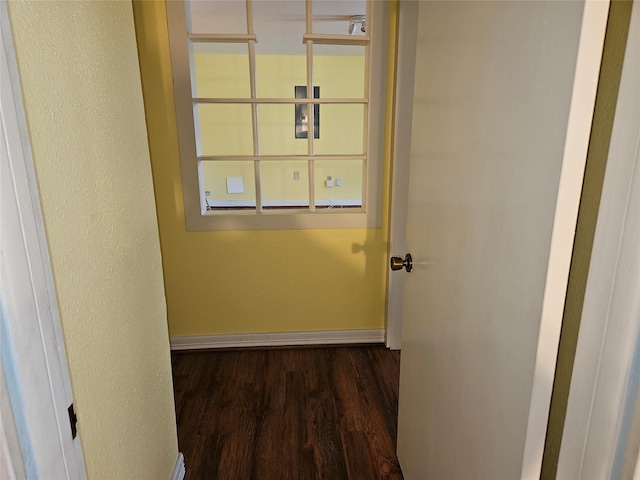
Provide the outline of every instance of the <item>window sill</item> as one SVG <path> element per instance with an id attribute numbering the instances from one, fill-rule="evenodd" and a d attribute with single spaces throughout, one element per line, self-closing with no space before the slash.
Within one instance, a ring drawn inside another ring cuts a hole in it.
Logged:
<path id="1" fill-rule="evenodd" d="M 240 211 L 236 210 L 210 211 L 203 215 L 196 215 L 186 218 L 187 231 L 225 231 L 248 230 L 279 230 L 302 229 L 344 229 L 367 228 L 380 228 L 380 221 L 359 208 L 339 208 L 324 208 L 311 212 L 306 210 L 294 211 L 290 209 L 268 210 L 258 213 L 252 210 Z"/>

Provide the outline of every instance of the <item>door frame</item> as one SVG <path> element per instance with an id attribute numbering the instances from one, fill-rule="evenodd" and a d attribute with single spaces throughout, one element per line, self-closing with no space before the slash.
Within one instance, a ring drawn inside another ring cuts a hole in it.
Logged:
<path id="1" fill-rule="evenodd" d="M 13 463 L 23 462 L 27 476 L 63 476 L 67 478 L 87 478 L 79 435 L 72 437 L 68 407 L 73 403 L 73 399 L 54 282 L 30 143 L 9 19 L 7 1 L 0 0 L 0 123 L 2 130 L 2 170 L 9 175 L 1 180 L 7 188 L 2 191 L 3 211 L 7 200 L 9 217 L 0 218 L 2 247 L 0 288 L 2 339 L 2 368 L 5 375 L 22 458 L 11 457 Z"/>
<path id="2" fill-rule="evenodd" d="M 397 56 L 395 91 L 394 118 L 390 207 L 390 226 L 389 236 L 390 254 L 404 257 L 406 248 L 407 213 L 412 124 L 417 30 L 418 1 L 414 0 L 398 1 Z M 401 349 L 404 279 L 403 272 L 388 272 L 386 326 L 386 346 L 393 350 Z"/>
<path id="3" fill-rule="evenodd" d="M 538 479 L 540 475 L 552 392 L 572 254 L 591 130 L 609 9 L 610 0 L 586 0 L 584 8 L 566 137 L 554 218 L 537 347 L 521 478 Z"/>
<path id="4" fill-rule="evenodd" d="M 610 0 L 586 0 L 584 10 L 564 152 L 554 220 L 541 318 L 522 470 L 522 478 L 539 478 L 541 467 L 556 360 L 576 224 L 592 121 Z M 390 254 L 405 256 L 406 242 L 410 144 L 417 29 L 417 1 L 400 1 L 399 9 L 398 44 L 394 140 L 393 144 L 391 200 Z M 404 275 L 388 274 L 386 344 L 391 349 L 401 349 L 402 327 L 402 307 Z"/>
<path id="5" fill-rule="evenodd" d="M 638 237 L 640 230 L 640 212 L 638 200 L 640 196 L 640 94 L 637 87 L 640 77 L 640 1 L 634 0 L 632 7 L 630 24 L 603 186 L 584 301 L 558 466 L 558 478 L 585 478 L 593 477 L 628 478 L 640 476 L 638 449 L 640 444 L 640 389 L 639 385 L 640 355 L 640 314 L 637 293 L 640 282 L 640 272 L 637 268 L 640 252 Z"/>

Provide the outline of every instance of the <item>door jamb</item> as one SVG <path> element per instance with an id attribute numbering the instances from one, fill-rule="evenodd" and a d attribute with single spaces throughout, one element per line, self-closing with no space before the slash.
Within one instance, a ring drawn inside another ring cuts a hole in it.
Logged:
<path id="1" fill-rule="evenodd" d="M 538 479 L 540 475 L 558 348 L 579 206 L 593 115 L 610 0 L 586 0 L 584 8 L 569 116 L 553 226 L 534 371 L 533 382 L 521 475 L 523 479 Z"/>
<path id="2" fill-rule="evenodd" d="M 406 235 L 410 156 L 416 49 L 418 1 L 399 1 L 398 6 L 398 41 L 395 93 L 392 163 L 389 243 L 391 255 L 404 256 L 406 252 Z M 404 279 L 404 270 L 395 273 L 388 270 L 386 326 L 386 346 L 393 350 L 401 349 Z"/>
<path id="3" fill-rule="evenodd" d="M 640 443 L 640 399 L 638 381 L 640 359 L 639 326 L 637 290 L 640 285 L 640 274 L 637 268 L 640 251 L 638 236 L 640 229 L 639 199 L 640 193 L 640 95 L 637 88 L 640 72 L 640 1 L 634 0 L 631 6 L 621 78 L 607 158 L 605 176 L 599 208 L 577 344 L 558 462 L 558 478 L 585 478 L 599 476 L 614 478 L 640 478 L 638 447 Z"/>

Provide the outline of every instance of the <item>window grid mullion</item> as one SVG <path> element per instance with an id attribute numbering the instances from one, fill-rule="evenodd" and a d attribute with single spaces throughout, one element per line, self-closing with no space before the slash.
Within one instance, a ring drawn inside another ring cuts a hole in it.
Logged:
<path id="1" fill-rule="evenodd" d="M 257 98 L 256 73 L 255 43 L 255 39 L 249 39 L 248 43 L 249 65 L 250 87 L 252 100 Z M 253 154 L 256 158 L 260 156 L 259 128 L 258 123 L 258 107 L 257 103 L 251 103 L 252 119 Z M 256 205 L 256 212 L 263 212 L 262 197 L 260 160 L 256 159 L 254 162 L 254 173 Z M 254 35 L 252 8 L 252 0 L 246 0 L 247 28 L 248 35 Z"/>
<path id="2" fill-rule="evenodd" d="M 369 137 L 369 126 L 370 120 L 369 103 L 367 102 L 363 108 L 363 152 L 365 156 L 362 166 L 362 176 L 363 180 L 368 179 Z M 367 42 L 365 46 L 365 74 L 364 97 L 369 101 L 370 93 L 370 71 L 371 67 L 370 62 L 371 43 Z M 372 6 L 370 1 L 366 1 L 366 13 L 368 36 L 373 39 L 371 30 L 374 24 L 372 16 Z M 368 192 L 367 181 L 362 181 L 362 207 L 366 212 L 368 203 Z"/>
<path id="3" fill-rule="evenodd" d="M 308 155 L 311 157 L 308 162 L 308 176 L 309 186 L 308 190 L 309 200 L 309 211 L 316 211 L 315 192 L 315 168 L 313 156 L 314 154 L 314 132 L 315 132 L 313 104 L 309 101 L 307 104 L 307 127 Z M 306 40 L 306 59 L 307 81 L 307 101 L 313 98 L 313 40 Z M 306 33 L 311 35 L 313 26 L 312 5 L 312 0 L 306 0 Z"/>
<path id="4" fill-rule="evenodd" d="M 192 100 L 194 104 L 281 104 L 291 104 L 291 105 L 308 103 L 306 98 L 222 98 L 194 97 Z M 368 98 L 313 98 L 314 104 L 368 104 Z"/>
<path id="5" fill-rule="evenodd" d="M 322 160 L 336 161 L 353 160 L 364 160 L 366 159 L 365 155 L 359 154 L 346 154 L 342 155 L 332 154 L 311 155 L 262 155 L 258 156 L 244 155 L 203 155 L 196 157 L 200 161 L 234 161 L 238 160 L 243 161 L 249 161 L 260 160 L 261 162 L 270 161 L 295 161 Z"/>

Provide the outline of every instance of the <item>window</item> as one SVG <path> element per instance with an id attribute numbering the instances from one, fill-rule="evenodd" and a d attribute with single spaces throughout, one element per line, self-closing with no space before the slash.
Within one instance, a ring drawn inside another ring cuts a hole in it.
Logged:
<path id="1" fill-rule="evenodd" d="M 358 0 L 192 0 L 183 2 L 169 1 L 167 7 L 186 222 L 188 230 L 217 230 L 375 227 L 380 225 L 386 60 L 387 2 Z"/>

